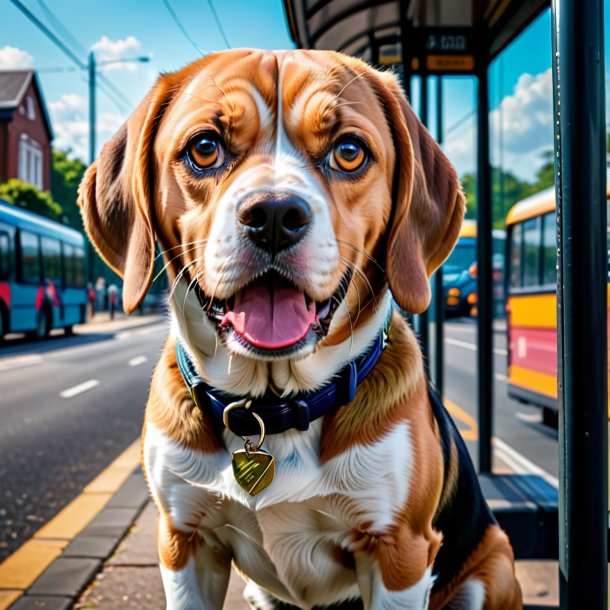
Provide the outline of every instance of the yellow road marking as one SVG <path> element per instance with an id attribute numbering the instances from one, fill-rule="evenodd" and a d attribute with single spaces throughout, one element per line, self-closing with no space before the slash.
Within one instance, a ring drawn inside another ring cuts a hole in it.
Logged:
<path id="1" fill-rule="evenodd" d="M 52 561 L 58 557 L 67 545 L 68 541 L 30 539 L 4 561 L 0 566 L 0 588 L 5 589 L 12 589 L 23 590 L 30 586 Z"/>
<path id="2" fill-rule="evenodd" d="M 35 539 L 68 540 L 72 540 L 79 532 L 83 530 L 100 511 L 105 505 L 111 497 L 111 494 L 93 494 L 83 493 L 64 508 L 61 512 L 38 531 L 34 536 Z"/>
<path id="3" fill-rule="evenodd" d="M 468 426 L 467 430 L 460 429 L 461 436 L 465 440 L 469 440 L 476 441 L 478 438 L 478 425 L 476 420 L 464 410 L 445 396 L 443 400 L 445 406 L 451 415 Z"/>
<path id="4" fill-rule="evenodd" d="M 103 471 L 85 487 L 82 493 L 39 530 L 35 535 L 0 564 L 0 610 L 6 610 L 20 596 L 61 553 L 64 548 L 85 528 L 102 509 L 140 462 L 140 443 L 139 438 L 123 452 Z"/>
<path id="5" fill-rule="evenodd" d="M 22 593 L 21 591 L 0 591 L 0 610 L 6 610 L 16 601 L 21 597 Z"/>

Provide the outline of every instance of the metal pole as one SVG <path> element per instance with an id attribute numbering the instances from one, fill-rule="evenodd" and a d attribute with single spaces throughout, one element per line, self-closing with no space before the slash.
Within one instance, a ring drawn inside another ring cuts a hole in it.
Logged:
<path id="1" fill-rule="evenodd" d="M 493 345 L 492 309 L 493 305 L 492 294 L 492 227 L 491 172 L 489 157 L 489 108 L 488 85 L 488 69 L 486 61 L 478 76 L 478 99 L 477 194 L 477 247 L 478 313 L 477 317 L 478 331 L 478 410 L 479 440 L 478 447 L 479 473 L 491 472 L 492 463 L 491 439 L 493 428 Z"/>
<path id="2" fill-rule="evenodd" d="M 443 271 L 442 266 L 437 269 L 434 276 L 435 294 L 435 363 L 435 372 L 434 379 L 437 391 L 441 397 L 444 393 L 444 300 L 443 277 Z M 443 142 L 443 93 L 442 78 L 439 74 L 437 78 L 436 106 L 437 140 L 440 146 Z"/>
<path id="3" fill-rule="evenodd" d="M 88 64 L 89 108 L 89 159 L 90 163 L 94 162 L 96 154 L 95 152 L 96 146 L 96 105 L 95 101 L 96 93 L 96 65 L 94 53 L 92 50 L 88 57 Z"/>
<path id="4" fill-rule="evenodd" d="M 88 58 L 88 85 L 89 107 L 89 161 L 91 165 L 95 161 L 96 153 L 96 106 L 95 102 L 96 92 L 96 65 L 94 52 L 90 51 Z M 88 274 L 90 282 L 95 282 L 95 270 L 94 268 L 95 254 L 91 241 L 87 241 L 88 261 Z"/>
<path id="5" fill-rule="evenodd" d="M 428 371 L 430 370 L 429 329 L 429 321 L 428 310 L 427 310 L 418 315 L 418 329 L 420 342 L 425 365 Z M 420 119 L 424 126 L 428 127 L 428 78 L 426 73 L 422 69 L 420 83 L 421 87 L 420 92 Z"/>
<path id="6" fill-rule="evenodd" d="M 558 267 L 557 318 L 559 411 L 559 441 L 560 602 L 563 609 L 591 608 L 606 610 L 608 606 L 608 498 L 607 292 L 608 278 L 606 200 L 603 0 L 552 0 L 553 41 L 553 71 L 555 126 Z"/>

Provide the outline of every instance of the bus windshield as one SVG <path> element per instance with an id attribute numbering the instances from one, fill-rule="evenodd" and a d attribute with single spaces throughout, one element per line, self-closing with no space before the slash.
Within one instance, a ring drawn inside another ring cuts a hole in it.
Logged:
<path id="1" fill-rule="evenodd" d="M 452 253 L 444 264 L 443 269 L 444 273 L 449 274 L 457 274 L 468 269 L 476 259 L 476 243 L 474 239 L 466 239 L 462 238 L 458 243 Z"/>

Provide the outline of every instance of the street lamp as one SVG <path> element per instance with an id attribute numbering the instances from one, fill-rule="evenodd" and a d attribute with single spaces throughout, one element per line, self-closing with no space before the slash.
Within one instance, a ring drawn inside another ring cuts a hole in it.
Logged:
<path id="1" fill-rule="evenodd" d="M 95 161 L 96 138 L 96 76 L 98 66 L 108 65 L 114 63 L 131 63 L 135 62 L 146 63 L 150 61 L 150 56 L 143 56 L 132 58 L 127 58 L 110 60 L 106 60 L 99 62 L 96 61 L 94 52 L 90 51 L 88 58 L 88 74 L 89 96 L 89 160 L 91 165 Z"/>

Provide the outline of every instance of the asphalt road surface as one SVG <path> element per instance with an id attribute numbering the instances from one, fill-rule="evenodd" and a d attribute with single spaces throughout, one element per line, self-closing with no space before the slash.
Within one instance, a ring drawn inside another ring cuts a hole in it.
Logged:
<path id="1" fill-rule="evenodd" d="M 0 349 L 0 561 L 8 555 L 82 491 L 83 487 L 139 436 L 150 378 L 166 332 L 166 325 L 160 317 L 151 324 L 114 331 L 105 331 L 103 325 L 96 325 L 96 331 L 70 337 L 57 336 L 45 341 L 8 341 Z"/>
<path id="2" fill-rule="evenodd" d="M 147 325 L 111 331 L 98 324 L 95 331 L 69 338 L 57 337 L 42 342 L 10 341 L 0 349 L 0 560 L 5 558 L 70 501 L 139 435 L 151 374 L 166 332 L 166 324 L 160 318 Z M 539 468 L 552 479 L 557 476 L 557 432 L 541 424 L 540 410 L 507 399 L 506 390 L 506 343 L 504 333 L 495 333 L 494 363 L 495 369 L 495 454 L 498 467 L 519 472 L 535 472 Z M 460 429 L 466 434 L 470 448 L 476 457 L 476 326 L 472 320 L 448 322 L 445 327 L 446 395 L 455 405 L 453 413 Z"/>
<path id="3" fill-rule="evenodd" d="M 557 430 L 542 424 L 541 409 L 507 398 L 507 367 L 506 332 L 494 332 L 494 420 L 494 454 L 500 461 L 499 467 L 508 467 L 513 471 L 531 474 L 541 474 L 554 483 L 558 473 Z M 476 361 L 477 357 L 476 346 L 477 331 L 475 321 L 470 318 L 445 323 L 445 395 L 473 418 L 477 420 L 476 398 L 477 388 Z M 458 418 L 458 425 L 462 430 L 470 427 Z"/>

